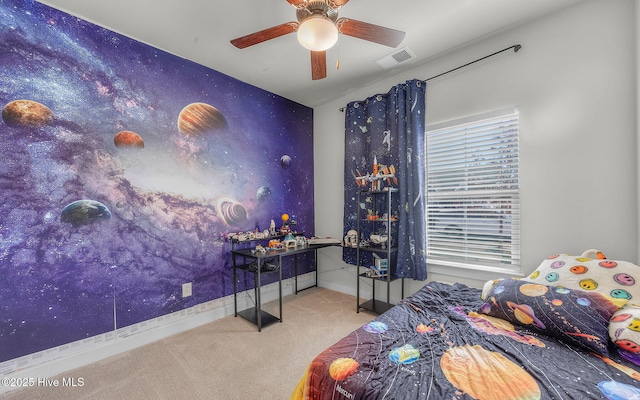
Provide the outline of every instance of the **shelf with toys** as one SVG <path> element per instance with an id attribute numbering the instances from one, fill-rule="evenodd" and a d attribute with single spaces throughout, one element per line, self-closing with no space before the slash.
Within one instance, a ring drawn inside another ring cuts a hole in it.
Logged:
<path id="1" fill-rule="evenodd" d="M 357 229 L 347 232 L 344 242 L 345 247 L 352 247 L 356 249 L 357 281 L 357 313 L 362 309 L 366 309 L 378 313 L 382 313 L 393 306 L 390 300 L 391 281 L 402 279 L 400 296 L 404 297 L 404 279 L 395 276 L 397 253 L 396 243 L 398 215 L 393 206 L 398 188 L 393 186 L 398 184 L 395 167 L 379 164 L 375 156 L 372 171 L 363 176 L 359 172 L 355 177 L 357 185 L 360 189 L 357 194 L 357 204 L 367 204 L 367 209 L 357 206 Z M 369 279 L 372 287 L 372 294 L 369 300 L 361 301 L 361 279 Z M 386 295 L 384 299 L 376 299 L 376 293 L 377 282 L 385 285 Z"/>

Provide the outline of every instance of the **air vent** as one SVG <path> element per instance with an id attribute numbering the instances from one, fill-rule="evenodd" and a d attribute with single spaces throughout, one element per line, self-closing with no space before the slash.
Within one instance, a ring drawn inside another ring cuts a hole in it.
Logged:
<path id="1" fill-rule="evenodd" d="M 386 70 L 393 68 L 399 65 L 407 62 L 415 57 L 412 51 L 405 47 L 393 53 L 382 58 L 377 60 L 376 63 L 382 68 Z"/>

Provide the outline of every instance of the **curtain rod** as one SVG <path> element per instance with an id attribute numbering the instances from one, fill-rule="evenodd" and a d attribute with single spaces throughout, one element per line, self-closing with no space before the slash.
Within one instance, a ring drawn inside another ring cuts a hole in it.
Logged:
<path id="1" fill-rule="evenodd" d="M 424 80 L 421 82 L 426 82 L 442 76 L 458 70 L 491 57 L 504 52 L 513 49 L 516 53 L 523 47 L 519 44 L 516 44 L 488 55 L 475 60 L 447 71 L 431 77 Z M 345 108 L 344 106 L 338 110 L 344 112 Z"/>

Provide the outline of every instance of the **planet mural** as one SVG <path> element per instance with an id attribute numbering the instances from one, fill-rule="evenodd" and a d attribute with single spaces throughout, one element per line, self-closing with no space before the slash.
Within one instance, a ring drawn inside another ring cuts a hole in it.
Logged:
<path id="1" fill-rule="evenodd" d="M 107 219 L 111 218 L 111 212 L 105 205 L 97 201 L 84 199 L 85 200 L 78 200 L 71 203 L 64 207 L 61 213 L 60 218 L 62 222 L 69 223 L 73 225 L 84 225 L 103 219 Z"/>
<path id="2" fill-rule="evenodd" d="M 2 110 L 2 119 L 8 126 L 15 127 L 36 127 L 45 125 L 51 123 L 53 120 L 53 113 L 48 107 L 38 102 L 30 100 L 14 100 L 7 104 Z"/>
<path id="3" fill-rule="evenodd" d="M 283 155 L 280 160 L 280 163 L 283 168 L 285 168 L 285 169 L 290 167 L 292 160 L 290 156 L 288 155 Z"/>
<path id="4" fill-rule="evenodd" d="M 127 327 L 233 294 L 234 284 L 230 247 L 225 235 L 229 230 L 265 228 L 282 213 L 281 206 L 297 217 L 299 230 L 313 235 L 313 109 L 74 17 L 33 0 L 4 0 L 0 2 L 0 13 L 8 28 L 0 30 L 0 39 L 5 45 L 0 70 L 6 71 L 0 92 L 0 155 L 3 174 L 0 224 L 7 240 L 0 241 L 0 262 L 7 270 L 0 280 L 0 291 L 6 299 L 0 322 L 0 363 L 107 333 Z M 301 164 L 295 174 L 286 174 L 277 162 L 287 152 Z M 194 283 L 194 295 L 183 299 L 181 288 L 186 280 Z M 255 197 L 260 186 L 269 187 L 268 201 L 259 202 Z M 253 279 L 236 281 L 238 291 L 253 290 Z M 312 271 L 312 263 L 300 262 L 298 273 Z M 277 274 L 265 275 L 263 285 L 277 280 Z M 285 262 L 284 271 L 293 271 L 293 260 Z M 283 198 L 275 207 L 270 201 Z"/>
<path id="5" fill-rule="evenodd" d="M 218 131 L 227 127 L 227 122 L 225 117 L 219 112 L 217 108 L 205 103 L 192 103 L 183 108 L 178 117 L 178 130 L 182 133 L 193 136 L 197 136 L 210 131 Z"/>
<path id="6" fill-rule="evenodd" d="M 130 131 L 119 131 L 114 137 L 114 145 L 119 148 L 144 148 L 144 141 L 141 136 L 134 132 Z"/>
<path id="7" fill-rule="evenodd" d="M 215 208 L 219 217 L 226 225 L 233 226 L 238 226 L 246 220 L 248 216 L 246 208 L 237 200 L 227 195 L 220 195 L 215 198 L 214 201 Z"/>
<path id="8" fill-rule="evenodd" d="M 265 186 L 261 186 L 258 190 L 256 195 L 257 199 L 261 201 L 267 199 L 271 193 L 271 189 L 269 187 Z"/>

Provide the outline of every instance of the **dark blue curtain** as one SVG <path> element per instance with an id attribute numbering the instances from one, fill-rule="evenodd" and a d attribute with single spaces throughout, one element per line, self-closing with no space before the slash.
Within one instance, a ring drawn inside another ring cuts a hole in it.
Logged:
<path id="1" fill-rule="evenodd" d="M 347 105 L 345 111 L 345 184 L 344 207 L 344 234 L 357 227 L 358 207 L 365 215 L 375 199 L 362 194 L 358 202 L 358 193 L 371 187 L 368 181 L 366 186 L 362 186 L 363 181 L 355 178 L 373 173 L 374 158 L 377 164 L 395 168 L 396 180 L 382 181 L 382 187 L 390 186 L 399 189 L 392 197 L 392 213 L 398 217 L 398 221 L 390 224 L 391 233 L 397 247 L 397 267 L 392 271 L 393 277 L 423 280 L 427 277 L 425 248 L 426 244 L 425 205 L 424 199 L 425 187 L 424 125 L 425 117 L 425 81 L 413 80 L 393 87 L 388 93 L 372 96 L 362 101 L 352 102 Z M 355 250 L 346 248 L 343 253 L 343 260 L 348 263 L 356 264 Z M 371 231 L 372 224 L 364 224 L 361 239 L 368 239 L 372 233 L 381 233 Z"/>

